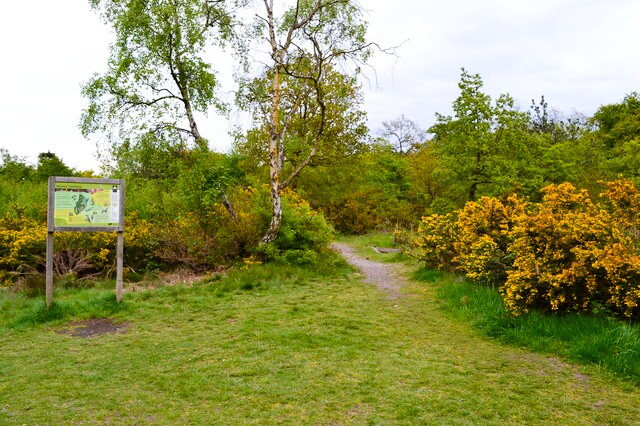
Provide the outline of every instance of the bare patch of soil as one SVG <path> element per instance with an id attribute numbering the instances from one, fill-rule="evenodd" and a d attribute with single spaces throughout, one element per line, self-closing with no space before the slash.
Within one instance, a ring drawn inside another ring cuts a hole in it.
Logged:
<path id="1" fill-rule="evenodd" d="M 80 337 L 85 338 L 103 335 L 106 334 L 121 334 L 126 333 L 131 326 L 129 322 L 115 323 L 110 319 L 106 318 L 97 318 L 93 319 L 70 323 L 65 327 L 56 331 L 58 334 L 67 334 L 74 337 Z"/>
<path id="2" fill-rule="evenodd" d="M 346 244 L 335 242 L 331 245 L 337 251 L 346 259 L 348 263 L 357 268 L 365 275 L 364 282 L 375 285 L 378 289 L 387 293 L 387 297 L 391 300 L 396 300 L 402 296 L 401 287 L 405 283 L 405 279 L 398 274 L 394 265 L 375 262 L 364 258 L 356 254 L 355 249 Z"/>

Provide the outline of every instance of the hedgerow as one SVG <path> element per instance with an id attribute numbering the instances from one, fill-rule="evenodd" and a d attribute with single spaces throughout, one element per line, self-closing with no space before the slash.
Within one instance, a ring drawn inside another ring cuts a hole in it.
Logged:
<path id="1" fill-rule="evenodd" d="M 46 223 L 25 217 L 16 218 L 8 214 L 0 220 L 0 285 L 8 286 L 24 275 L 42 273 L 46 266 L 46 244 L 47 228 Z M 73 274 L 79 277 L 98 275 L 109 275 L 115 272 L 116 256 L 116 234 L 107 232 L 88 233 L 76 232 L 55 233 L 53 262 L 54 272 L 59 275 Z M 134 211 L 126 217 L 127 227 L 124 235 L 125 263 L 128 269 L 144 269 L 147 262 L 153 255 L 150 249 L 153 230 L 153 226 L 147 221 L 138 218 Z"/>

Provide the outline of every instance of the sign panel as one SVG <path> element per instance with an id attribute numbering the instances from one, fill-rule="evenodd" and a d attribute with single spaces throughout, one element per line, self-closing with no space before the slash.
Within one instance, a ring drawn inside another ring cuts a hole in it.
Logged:
<path id="1" fill-rule="evenodd" d="M 114 184 L 76 182 L 62 182 L 56 181 L 54 188 L 54 227 L 103 227 L 117 227 L 120 223 L 120 215 L 121 185 Z"/>
<path id="2" fill-rule="evenodd" d="M 47 220 L 49 232 L 68 231 L 91 232 L 113 231 L 122 232 L 124 228 L 124 203 L 125 181 L 120 179 L 87 178 L 69 177 L 49 177 L 48 212 Z"/>
<path id="3" fill-rule="evenodd" d="M 113 231 L 117 232 L 116 262 L 116 301 L 121 302 L 123 295 L 123 266 L 125 181 L 120 179 L 65 177 L 50 176 L 48 184 L 46 283 L 46 304 L 49 308 L 53 301 L 53 277 L 54 233 L 71 231 L 84 232 L 96 232 Z"/>

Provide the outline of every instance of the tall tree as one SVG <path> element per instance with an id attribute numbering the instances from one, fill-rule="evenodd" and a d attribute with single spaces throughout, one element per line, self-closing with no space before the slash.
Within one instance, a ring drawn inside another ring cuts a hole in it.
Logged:
<path id="1" fill-rule="evenodd" d="M 596 126 L 599 136 L 608 148 L 613 148 L 631 140 L 637 140 L 640 136 L 640 93 L 633 92 L 624 97 L 623 102 L 601 106 L 594 114 L 591 121 Z"/>
<path id="2" fill-rule="evenodd" d="M 34 174 L 34 178 L 39 181 L 46 181 L 51 176 L 74 176 L 75 172 L 72 168 L 68 167 L 57 155 L 49 151 L 43 152 L 38 155 L 38 163 Z"/>
<path id="3" fill-rule="evenodd" d="M 433 140 L 441 168 L 442 179 L 450 183 L 450 197 L 458 207 L 465 202 L 476 200 L 481 194 L 494 195 L 510 190 L 525 177 L 527 161 L 533 158 L 528 152 L 527 140 L 529 120 L 529 116 L 516 110 L 514 101 L 509 95 L 501 95 L 493 105 L 489 95 L 482 92 L 483 82 L 478 74 L 473 75 L 463 69 L 459 86 L 461 91 L 459 97 L 453 102 L 454 117 L 437 114 L 437 123 L 428 130 L 435 135 Z"/>
<path id="4" fill-rule="evenodd" d="M 417 150 L 420 146 L 426 142 L 427 138 L 426 132 L 415 122 L 409 119 L 403 114 L 399 117 L 392 120 L 383 122 L 380 132 L 381 137 L 387 141 L 396 152 L 402 153 L 406 153 Z"/>
<path id="5" fill-rule="evenodd" d="M 202 59 L 206 47 L 212 43 L 221 44 L 231 36 L 231 19 L 224 0 L 89 0 L 91 5 L 114 30 L 116 39 L 111 48 L 107 71 L 101 75 L 96 74 L 83 86 L 82 93 L 89 101 L 89 105 L 83 112 L 80 125 L 83 135 L 103 133 L 113 147 L 127 141 L 135 143 L 142 138 L 177 144 L 195 143 L 198 147 L 207 148 L 207 141 L 200 132 L 196 119 L 196 112 L 206 113 L 211 106 L 222 107 L 215 97 L 216 78 L 211 66 Z"/>
<path id="6" fill-rule="evenodd" d="M 487 164 L 493 152 L 493 142 L 491 133 L 492 121 L 494 113 L 489 96 L 481 92 L 483 83 L 479 75 L 471 75 L 463 68 L 459 85 L 461 92 L 459 96 L 454 102 L 453 107 L 455 118 L 436 114 L 437 120 L 436 124 L 430 128 L 429 132 L 434 134 L 434 142 L 443 161 L 443 170 L 452 175 L 450 181 L 459 184 L 463 192 L 454 198 L 462 197 L 464 201 L 475 200 L 479 186 L 489 184 L 492 175 Z"/>
<path id="7" fill-rule="evenodd" d="M 0 175 L 3 181 L 14 181 L 16 182 L 28 180 L 33 176 L 34 172 L 33 166 L 29 165 L 24 158 L 22 158 L 10 154 L 8 150 L 4 148 L 0 148 Z"/>
<path id="8" fill-rule="evenodd" d="M 363 99 L 360 87 L 355 78 L 335 71 L 327 71 L 323 94 L 325 103 L 324 116 L 313 96 L 304 96 L 300 98 L 300 93 L 307 93 L 311 90 L 306 80 L 296 79 L 286 75 L 282 76 L 281 86 L 287 87 L 283 91 L 280 105 L 289 115 L 287 131 L 282 138 L 282 153 L 287 153 L 282 157 L 281 176 L 291 177 L 285 186 L 297 184 L 291 175 L 296 171 L 303 162 L 308 161 L 306 168 L 324 165 L 329 165 L 365 151 L 368 147 L 366 141 L 368 134 L 365 112 L 361 110 Z M 246 82 L 238 93 L 238 103 L 254 112 L 253 118 L 256 126 L 243 134 L 237 135 L 235 148 L 255 167 L 269 164 L 269 155 L 270 141 L 268 129 L 271 79 L 268 75 Z M 324 131 L 316 138 L 314 131 L 324 120 Z M 319 146 L 314 155 L 309 156 L 315 145 Z M 305 174 L 302 169 L 296 175 Z"/>
<path id="9" fill-rule="evenodd" d="M 545 97 L 541 95 L 541 99 L 538 104 L 532 99 L 531 112 L 530 128 L 532 132 L 546 137 L 551 145 L 568 141 L 574 141 L 586 133 L 589 127 L 587 118 L 581 114 L 577 113 L 567 116 L 555 109 L 549 107 Z"/>
<path id="10" fill-rule="evenodd" d="M 607 168 L 611 178 L 615 178 L 616 174 L 622 174 L 627 177 L 640 181 L 640 94 L 634 92 L 629 94 L 619 103 L 601 106 L 590 120 L 596 129 L 593 134 L 594 139 L 602 146 Z"/>
<path id="11" fill-rule="evenodd" d="M 266 46 L 256 47 L 256 51 L 267 48 L 268 52 L 265 66 L 258 81 L 264 82 L 266 76 L 268 84 L 262 86 L 268 100 L 262 115 L 262 127 L 268 136 L 269 177 L 271 190 L 272 217 L 269 228 L 262 240 L 265 244 L 277 238 L 282 218 L 281 191 L 304 169 L 321 150 L 327 128 L 328 93 L 331 80 L 346 61 L 351 60 L 360 63 L 368 58 L 372 45 L 365 41 L 366 25 L 361 18 L 361 10 L 355 0 L 298 0 L 279 16 L 273 0 L 263 0 L 264 12 L 259 14 L 253 33 L 253 40 L 266 40 Z M 300 152 L 305 152 L 294 168 L 290 169 L 287 176 L 283 176 L 283 167 L 288 156 L 285 142 L 291 135 L 292 122 L 304 104 L 313 109 L 314 124 L 306 129 L 303 137 L 298 139 L 306 147 Z"/>

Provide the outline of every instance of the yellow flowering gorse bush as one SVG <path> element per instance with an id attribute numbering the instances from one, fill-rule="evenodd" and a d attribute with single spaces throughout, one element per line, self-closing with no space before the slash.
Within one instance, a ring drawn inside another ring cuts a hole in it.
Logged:
<path id="1" fill-rule="evenodd" d="M 585 190 L 578 190 L 570 184 L 551 185 L 543 189 L 543 200 L 536 204 L 526 203 L 512 196 L 503 202 L 493 198 L 485 198 L 467 205 L 455 215 L 442 216 L 434 215 L 423 218 L 418 237 L 413 242 L 419 256 L 428 266 L 448 270 L 456 268 L 464 272 L 472 281 L 498 284 L 507 309 L 516 316 L 534 309 L 551 312 L 581 311 L 586 312 L 606 311 L 627 318 L 640 319 L 640 233 L 638 229 L 640 214 L 640 195 L 631 181 L 619 180 L 607 184 L 608 189 L 600 197 L 600 203 L 594 203 Z"/>
<path id="2" fill-rule="evenodd" d="M 0 270 L 4 271 L 0 278 L 0 285 L 9 285 L 15 272 L 27 269 L 32 269 L 39 265 L 43 265 L 45 261 L 46 241 L 47 230 L 45 225 L 30 219 L 24 218 L 16 218 L 12 217 L 7 214 L 4 218 L 0 219 Z"/>
<path id="3" fill-rule="evenodd" d="M 454 260 L 462 271 L 473 281 L 495 284 L 504 282 L 507 272 L 512 266 L 511 258 L 508 253 L 508 247 L 511 241 L 511 234 L 514 218 L 519 217 L 524 211 L 527 205 L 516 196 L 512 195 L 503 202 L 495 198 L 483 197 L 477 202 L 470 202 L 459 212 L 457 223 L 458 234 L 454 245 L 457 255 Z"/>
<path id="4" fill-rule="evenodd" d="M 456 270 L 456 265 L 454 261 L 457 255 L 455 244 L 457 237 L 457 219 L 455 214 L 451 213 L 444 215 L 435 214 L 423 217 L 418 229 L 418 237 L 412 242 L 413 250 L 412 251 L 417 258 L 424 262 L 427 266 L 443 270 Z"/>
<path id="5" fill-rule="evenodd" d="M 525 313 L 531 308 L 554 311 L 590 311 L 601 303 L 599 293 L 603 290 L 593 267 L 593 248 L 601 245 L 609 240 L 611 219 L 607 213 L 599 209 L 594 205 L 585 191 L 577 191 L 570 183 L 545 187 L 543 199 L 532 212 L 519 216 L 512 232 L 513 242 L 508 250 L 514 255 L 514 264 L 501 290 L 507 307 L 515 314 Z"/>

